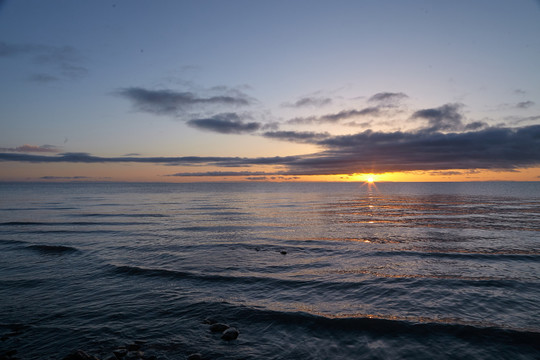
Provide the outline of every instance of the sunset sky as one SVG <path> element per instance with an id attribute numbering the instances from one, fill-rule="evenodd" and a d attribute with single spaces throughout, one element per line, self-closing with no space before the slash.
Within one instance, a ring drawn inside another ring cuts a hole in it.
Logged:
<path id="1" fill-rule="evenodd" d="M 285 181 L 363 181 L 372 173 L 376 181 L 417 181 L 540 180 L 540 1 L 528 0 L 388 1 L 384 0 L 290 1 L 204 1 L 0 0 L 0 181 L 162 181 L 166 182 L 266 180 Z"/>

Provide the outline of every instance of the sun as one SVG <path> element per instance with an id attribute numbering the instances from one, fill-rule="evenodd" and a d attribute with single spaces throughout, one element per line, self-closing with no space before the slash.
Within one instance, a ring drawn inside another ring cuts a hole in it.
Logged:
<path id="1" fill-rule="evenodd" d="M 374 178 L 370 176 L 370 178 L 369 176 L 366 180 L 367 183 L 372 184 L 374 183 Z"/>

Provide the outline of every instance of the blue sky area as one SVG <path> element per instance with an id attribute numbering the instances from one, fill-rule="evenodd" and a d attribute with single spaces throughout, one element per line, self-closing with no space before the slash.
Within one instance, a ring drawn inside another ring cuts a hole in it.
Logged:
<path id="1" fill-rule="evenodd" d="M 504 178 L 536 181 L 540 175 L 540 2 L 531 0 L 414 1 L 137 1 L 9 0 L 0 2 L 0 180 L 105 180 L 179 181 L 209 179 L 303 179 L 309 175 L 334 176 L 369 173 L 413 174 L 449 180 Z"/>

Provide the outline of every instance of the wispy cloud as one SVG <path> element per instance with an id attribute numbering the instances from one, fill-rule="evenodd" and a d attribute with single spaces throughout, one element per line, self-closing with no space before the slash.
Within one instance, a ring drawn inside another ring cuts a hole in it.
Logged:
<path id="1" fill-rule="evenodd" d="M 30 81 L 43 83 L 56 81 L 62 78 L 67 79 L 77 79 L 87 74 L 89 70 L 82 65 L 83 60 L 78 50 L 70 46 L 54 46 L 39 44 L 19 44 L 0 42 L 0 58 L 28 57 L 35 65 L 45 69 L 49 68 L 52 73 L 46 73 L 42 72 L 33 74 L 29 78 Z"/>
<path id="2" fill-rule="evenodd" d="M 234 134 L 251 133 L 258 130 L 262 127 L 262 124 L 258 122 L 244 122 L 241 116 L 235 113 L 224 113 L 222 114 L 218 114 L 212 117 L 200 119 L 193 119 L 188 121 L 187 124 L 193 127 L 204 130 L 225 134 Z"/>
<path id="3" fill-rule="evenodd" d="M 406 94 L 401 92 L 397 93 L 389 92 L 383 92 L 375 94 L 368 99 L 368 102 L 373 102 L 385 105 L 394 105 L 403 100 L 409 98 Z"/>
<path id="4" fill-rule="evenodd" d="M 76 180 L 93 179 L 92 177 L 82 176 L 73 176 L 69 177 L 57 176 L 43 176 L 39 178 L 43 180 Z"/>
<path id="5" fill-rule="evenodd" d="M 530 108 L 530 107 L 535 105 L 535 102 L 531 101 L 523 101 L 525 102 L 520 102 L 516 104 L 516 108 L 521 109 L 525 109 Z"/>
<path id="6" fill-rule="evenodd" d="M 180 177 L 200 177 L 204 176 L 215 177 L 240 176 L 256 176 L 267 175 L 267 172 L 257 171 L 211 171 L 207 172 L 198 172 L 178 173 L 167 175 L 165 176 Z"/>
<path id="7" fill-rule="evenodd" d="M 26 144 L 24 145 L 13 148 L 0 148 L 0 151 L 9 152 L 16 152 L 29 153 L 27 152 L 34 153 L 57 153 L 61 151 L 56 147 L 52 145 L 44 145 L 38 146 Z"/>
<path id="8" fill-rule="evenodd" d="M 117 94 L 129 99 L 137 110 L 160 115 L 176 115 L 184 113 L 196 107 L 209 108 L 207 107 L 217 106 L 221 107 L 226 106 L 246 106 L 253 103 L 253 99 L 239 91 L 229 93 L 224 89 L 223 94 L 205 97 L 188 91 L 182 92 L 167 89 L 159 90 L 153 90 L 140 87 L 129 87 L 118 90 Z"/>
<path id="9" fill-rule="evenodd" d="M 287 124 L 298 125 L 320 124 L 331 123 L 338 123 L 345 120 L 349 120 L 367 116 L 378 116 L 382 110 L 378 107 L 368 107 L 358 110 L 359 109 L 344 110 L 337 113 L 327 114 L 322 116 L 300 117 L 291 119 L 286 122 Z"/>
<path id="10" fill-rule="evenodd" d="M 332 99 L 331 98 L 323 97 L 304 97 L 292 103 L 290 102 L 286 102 L 282 104 L 282 106 L 287 107 L 299 108 L 306 107 L 320 107 L 328 105 L 332 103 Z"/>
<path id="11" fill-rule="evenodd" d="M 61 80 L 60 79 L 59 77 L 48 74 L 41 73 L 37 73 L 29 76 L 28 79 L 29 81 L 39 83 L 49 83 L 57 81 Z"/>

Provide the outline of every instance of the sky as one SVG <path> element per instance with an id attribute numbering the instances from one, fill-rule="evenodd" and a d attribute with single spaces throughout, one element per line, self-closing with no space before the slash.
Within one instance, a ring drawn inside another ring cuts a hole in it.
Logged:
<path id="1" fill-rule="evenodd" d="M 540 0 L 458 0 L 454 1 L 388 0 L 271 0 L 188 1 L 94 0 L 0 0 L 0 181 L 142 181 L 167 182 L 220 181 L 365 181 L 370 175 L 377 181 L 540 181 Z"/>

